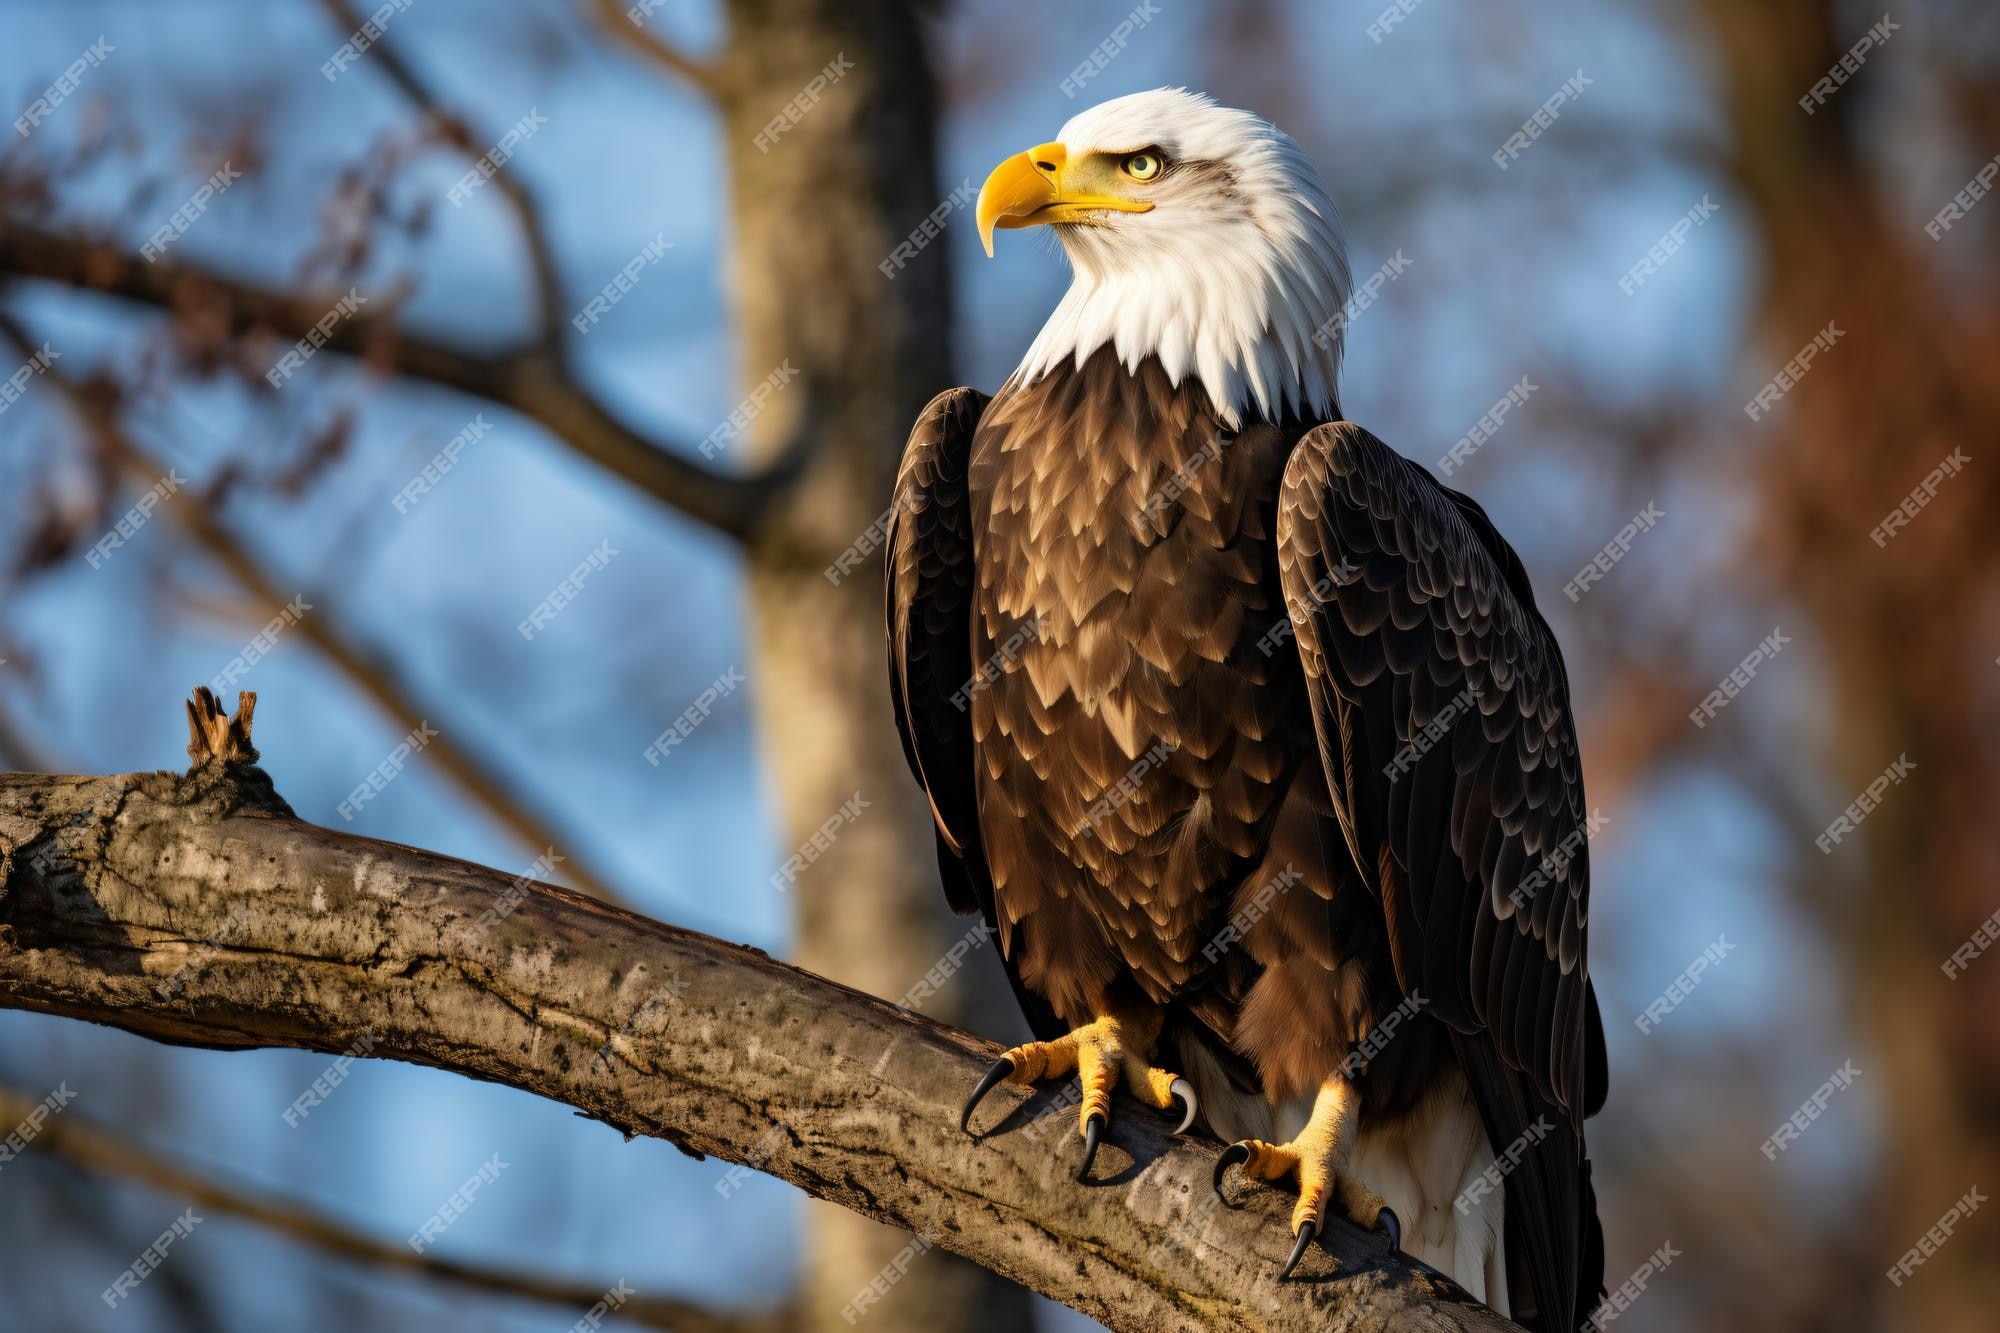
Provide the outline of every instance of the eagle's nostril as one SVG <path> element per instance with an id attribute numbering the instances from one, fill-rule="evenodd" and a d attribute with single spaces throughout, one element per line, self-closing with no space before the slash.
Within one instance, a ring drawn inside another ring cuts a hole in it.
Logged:
<path id="1" fill-rule="evenodd" d="M 1052 172 L 1056 169 L 1054 163 L 1047 161 L 1036 161 L 1034 164 L 1037 169 L 1044 171 Z"/>

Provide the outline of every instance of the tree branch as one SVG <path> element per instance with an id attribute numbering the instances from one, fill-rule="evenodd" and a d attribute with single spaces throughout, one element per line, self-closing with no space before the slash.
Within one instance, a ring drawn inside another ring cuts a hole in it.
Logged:
<path id="1" fill-rule="evenodd" d="M 671 74 L 712 98 L 719 98 L 723 93 L 721 72 L 714 64 L 693 58 L 656 32 L 649 33 L 629 20 L 623 0 L 591 0 L 604 30 Z"/>
<path id="2" fill-rule="evenodd" d="M 752 536 L 770 505 L 796 478 L 808 449 L 803 434 L 769 470 L 745 477 L 715 472 L 630 430 L 573 380 L 552 353 L 537 345 L 482 354 L 410 334 L 397 327 L 394 312 L 362 308 L 325 335 L 324 349 L 359 358 L 387 370 L 493 401 L 538 422 L 593 463 L 696 520 L 742 542 Z M 175 312 L 196 310 L 213 320 L 213 336 L 254 345 L 263 334 L 274 361 L 282 346 L 305 336 L 340 294 L 310 296 L 270 291 L 169 259 L 148 264 L 109 245 L 73 238 L 9 219 L 0 228 L 0 273 L 52 281 Z"/>
<path id="3" fill-rule="evenodd" d="M 507 200 L 522 229 L 538 300 L 537 330 L 540 347 L 560 363 L 564 360 L 561 319 L 564 306 L 559 273 L 540 208 L 515 173 L 502 170 L 490 179 Z M 437 122 L 456 148 L 474 160 L 482 152 L 465 120 L 446 110 L 432 88 L 402 56 L 399 43 L 384 32 L 376 35 L 370 48 L 374 62 L 418 109 Z M 348 0 L 321 0 L 325 8 L 344 33 L 359 29 L 363 20 Z"/>
<path id="4" fill-rule="evenodd" d="M 96 1021 L 171 1043 L 226 1049 L 290 1046 L 340 1053 L 354 1048 L 498 1082 L 554 1099 L 624 1131 L 748 1165 L 976 1261 L 1121 1330 L 1270 1328 L 1499 1330 L 1513 1328 L 1433 1271 L 1382 1250 L 1379 1240 L 1337 1220 L 1293 1284 L 1274 1281 L 1289 1245 L 1287 1200 L 1271 1189 L 1242 1190 L 1240 1209 L 1207 1207 L 1215 1145 L 1172 1138 L 1158 1113 L 1123 1105 L 1088 1184 L 1072 1183 L 1073 1106 L 1036 1119 L 1054 1093 L 1040 1093 L 975 1141 L 958 1132 L 956 1107 L 996 1052 L 995 1046 L 748 950 L 448 857 L 322 830 L 292 817 L 259 768 L 208 756 L 185 775 L 0 776 L 0 1005 Z"/>
<path id="5" fill-rule="evenodd" d="M 103 1177 L 140 1183 L 180 1200 L 251 1222 L 349 1261 L 441 1279 L 493 1294 L 526 1298 L 580 1311 L 592 1307 L 610 1284 L 556 1280 L 507 1268 L 493 1268 L 415 1252 L 408 1244 L 379 1239 L 290 1200 L 275 1197 L 176 1165 L 149 1149 L 96 1126 L 78 1111 L 66 1108 L 42 1121 L 33 1147 L 80 1169 Z M 776 1333 L 785 1323 L 777 1316 L 719 1314 L 692 1303 L 639 1292 L 617 1307 L 621 1318 L 679 1333 Z M 38 1099 L 19 1088 L 0 1084 L 0 1125 L 19 1125 L 37 1109 Z"/>
<path id="6" fill-rule="evenodd" d="M 440 731 L 423 747 L 431 760 L 536 857 L 554 848 L 563 848 L 564 876 L 585 891 L 609 902 L 621 897 L 568 838 L 558 837 L 535 810 L 532 800 L 509 777 L 450 734 Z M 296 621 L 297 632 L 403 731 L 414 732 L 435 716 L 413 699 L 408 683 L 372 649 L 353 640 L 326 606 Z M 234 531 L 212 513 L 209 499 L 176 490 L 163 505 L 170 520 L 225 570 L 263 611 L 283 607 L 300 588 L 288 592 L 275 583 Z M 52 364 L 43 372 L 77 416 L 141 488 L 151 487 L 165 471 L 123 432 L 115 418 L 115 401 L 108 395 L 86 393 L 65 371 Z M 11 314 L 0 309 L 0 335 L 31 356 L 35 341 Z M 315 605 L 322 594 L 312 589 Z"/>

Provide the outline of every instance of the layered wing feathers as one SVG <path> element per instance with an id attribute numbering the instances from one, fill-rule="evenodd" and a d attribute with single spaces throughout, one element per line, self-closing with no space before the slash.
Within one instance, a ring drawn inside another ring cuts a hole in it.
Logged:
<path id="1" fill-rule="evenodd" d="M 1602 1291 L 1602 1246 L 1581 1124 L 1603 1102 L 1606 1081 L 1602 1029 L 1587 975 L 1588 823 L 1566 673 L 1518 559 L 1472 500 L 1445 488 L 1364 430 L 1344 422 L 1316 427 L 1301 440 L 1288 463 L 1278 522 L 1280 578 L 1308 687 L 1338 820 L 1352 854 L 1380 896 L 1399 985 L 1445 1022 L 1497 1157 L 1511 1160 L 1505 1191 L 1509 1257 L 1545 1328 L 1570 1329 Z"/>
<path id="2" fill-rule="evenodd" d="M 930 803 L 945 862 L 944 883 L 951 907 L 963 915 L 980 909 L 992 916 L 990 889 L 982 898 L 964 869 L 979 838 L 973 778 L 974 750 L 966 701 L 972 678 L 970 619 L 974 578 L 974 551 L 966 483 L 971 440 L 989 396 L 965 387 L 938 394 L 917 418 L 899 468 L 884 544 L 886 570 L 885 607 L 892 701 L 906 757 Z"/>
<path id="3" fill-rule="evenodd" d="M 1404 990 L 1421 990 L 1437 1015 L 1462 1032 L 1488 1031 L 1506 1064 L 1531 1076 L 1542 1094 L 1581 1120 L 1585 1107 L 1583 1035 L 1587 914 L 1587 814 L 1564 667 L 1513 556 L 1472 501 L 1453 494 L 1359 427 L 1336 422 L 1304 436 L 1288 464 L 1279 520 L 1281 579 L 1346 835 L 1357 863 L 1375 873 L 1387 913 L 1407 915 L 1395 961 Z"/>

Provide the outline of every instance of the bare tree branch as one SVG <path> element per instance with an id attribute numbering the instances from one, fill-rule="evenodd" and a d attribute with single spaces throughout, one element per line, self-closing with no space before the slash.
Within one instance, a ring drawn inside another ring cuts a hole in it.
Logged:
<path id="1" fill-rule="evenodd" d="M 610 902 L 621 898 L 567 837 L 559 837 L 532 807 L 531 799 L 513 782 L 444 730 L 430 736 L 424 752 L 483 808 L 538 857 L 554 847 L 564 856 L 564 876 L 580 889 Z M 346 675 L 367 698 L 406 731 L 415 731 L 436 715 L 415 700 L 412 688 L 380 655 L 351 639 L 329 607 L 297 620 L 294 630 Z M 281 588 L 229 527 L 213 514 L 207 498 L 177 490 L 166 499 L 163 511 L 202 550 L 223 567 L 261 609 L 276 610 L 304 590 Z M 116 422 L 114 405 L 104 396 L 87 394 L 64 371 L 52 365 L 44 372 L 86 428 L 92 431 L 141 488 L 151 487 L 166 470 L 128 437 Z M 12 315 L 0 309 L 0 335 L 31 355 L 34 340 Z"/>
<path id="2" fill-rule="evenodd" d="M 914 1255 L 933 1245 L 958 1253 L 1122 1330 L 1294 1328 L 1499 1330 L 1514 1327 L 1429 1269 L 1384 1251 L 1378 1239 L 1337 1221 L 1292 1284 L 1274 1280 L 1289 1245 L 1287 1199 L 1270 1189 L 1245 1190 L 1236 1209 L 1208 1207 L 1215 1145 L 1172 1138 L 1158 1113 L 1122 1106 L 1089 1184 L 1072 1183 L 1073 1107 L 1041 1117 L 1052 1092 L 1013 1107 L 979 1140 L 959 1133 L 955 1108 L 998 1048 L 750 950 L 658 923 L 557 888 L 512 885 L 500 873 L 434 854 L 317 829 L 293 817 L 260 768 L 207 756 L 184 775 L 0 776 L 0 1005 L 91 1020 L 171 1043 L 230 1049 L 287 1046 L 397 1058 L 503 1083 L 566 1103 L 618 1129 L 763 1170 L 860 1213 L 918 1234 Z M 896 1298 L 871 1287 L 855 1293 L 858 1306 Z"/>
<path id="3" fill-rule="evenodd" d="M 635 50 L 671 74 L 711 97 L 721 97 L 723 89 L 721 72 L 715 65 L 698 60 L 688 55 L 656 31 L 649 32 L 629 19 L 622 0 L 588 0 L 594 7 L 600 23 L 607 33 Z"/>
<path id="4" fill-rule="evenodd" d="M 106 1223 L 106 1199 L 102 1180 L 77 1173 L 67 1173 L 53 1180 L 33 1209 L 33 1234 L 57 1246 L 61 1235 L 71 1248 L 110 1268 L 115 1247 L 122 1243 Z M 189 1265 L 171 1265 L 156 1271 L 166 1303 L 182 1328 L 223 1328 L 224 1319 L 217 1306 L 223 1283 L 208 1280 L 212 1274 Z M 55 1283 L 48 1283 L 34 1306 L 28 1305 L 25 1291 L 10 1292 L 9 1313 L 33 1322 L 32 1309 L 43 1326 L 60 1324 L 62 1318 L 54 1313 L 64 1300 Z"/>
<path id="5" fill-rule="evenodd" d="M 748 540 L 769 508 L 797 476 L 811 446 L 804 429 L 768 470 L 746 477 L 715 472 L 627 427 L 575 381 L 548 350 L 535 346 L 480 353 L 410 334 L 396 327 L 394 313 L 362 309 L 331 327 L 322 348 L 365 360 L 386 370 L 490 400 L 536 421 L 587 459 L 671 507 L 735 539 Z M 305 336 L 339 296 L 273 292 L 169 259 L 148 264 L 112 247 L 9 220 L 0 229 L 0 273 L 51 281 L 173 311 L 198 310 L 213 320 L 215 334 L 232 342 L 265 338 L 274 360 L 282 346 Z"/>
<path id="6" fill-rule="evenodd" d="M 246 1220 L 346 1260 L 445 1280 L 499 1295 L 520 1297 L 581 1311 L 593 1307 L 610 1284 L 557 1280 L 509 1268 L 495 1268 L 461 1262 L 434 1253 L 420 1254 L 405 1243 L 385 1241 L 337 1221 L 308 1206 L 176 1165 L 149 1149 L 92 1124 L 82 1113 L 66 1108 L 42 1121 L 33 1147 L 96 1175 L 140 1183 L 183 1201 Z M 777 1316 L 719 1314 L 695 1304 L 638 1292 L 617 1308 L 621 1318 L 679 1333 L 776 1333 L 785 1323 Z M 19 1124 L 34 1112 L 40 1100 L 19 1088 L 0 1084 L 0 1125 Z"/>
<path id="7" fill-rule="evenodd" d="M 507 200 L 522 229 L 538 300 L 537 338 L 542 349 L 559 362 L 563 363 L 562 319 L 565 306 L 558 269 L 541 210 L 516 173 L 503 171 L 491 177 L 491 182 Z M 466 122 L 453 112 L 447 111 L 433 89 L 402 56 L 400 45 L 385 32 L 377 35 L 370 47 L 373 64 L 381 69 L 417 108 L 436 121 L 459 150 L 474 159 L 484 150 Z M 363 20 L 348 0 L 322 0 L 323 5 L 344 33 L 360 28 Z"/>

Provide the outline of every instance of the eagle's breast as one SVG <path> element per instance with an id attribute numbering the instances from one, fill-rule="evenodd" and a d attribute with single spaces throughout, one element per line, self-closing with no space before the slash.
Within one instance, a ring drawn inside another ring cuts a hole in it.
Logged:
<path id="1" fill-rule="evenodd" d="M 1176 388 L 1155 359 L 1128 371 L 1108 350 L 1025 385 L 1011 384 L 988 406 L 973 443 L 969 479 L 977 553 L 971 706 L 982 831 L 1004 942 L 1023 979 L 1067 1015 L 1082 1015 L 1127 971 L 1157 1000 L 1178 994 L 1210 966 L 1231 893 L 1266 854 L 1272 818 L 1299 757 L 1309 752 L 1310 723 L 1274 573 L 1275 499 L 1294 432 L 1261 422 L 1227 430 L 1195 381 Z"/>

